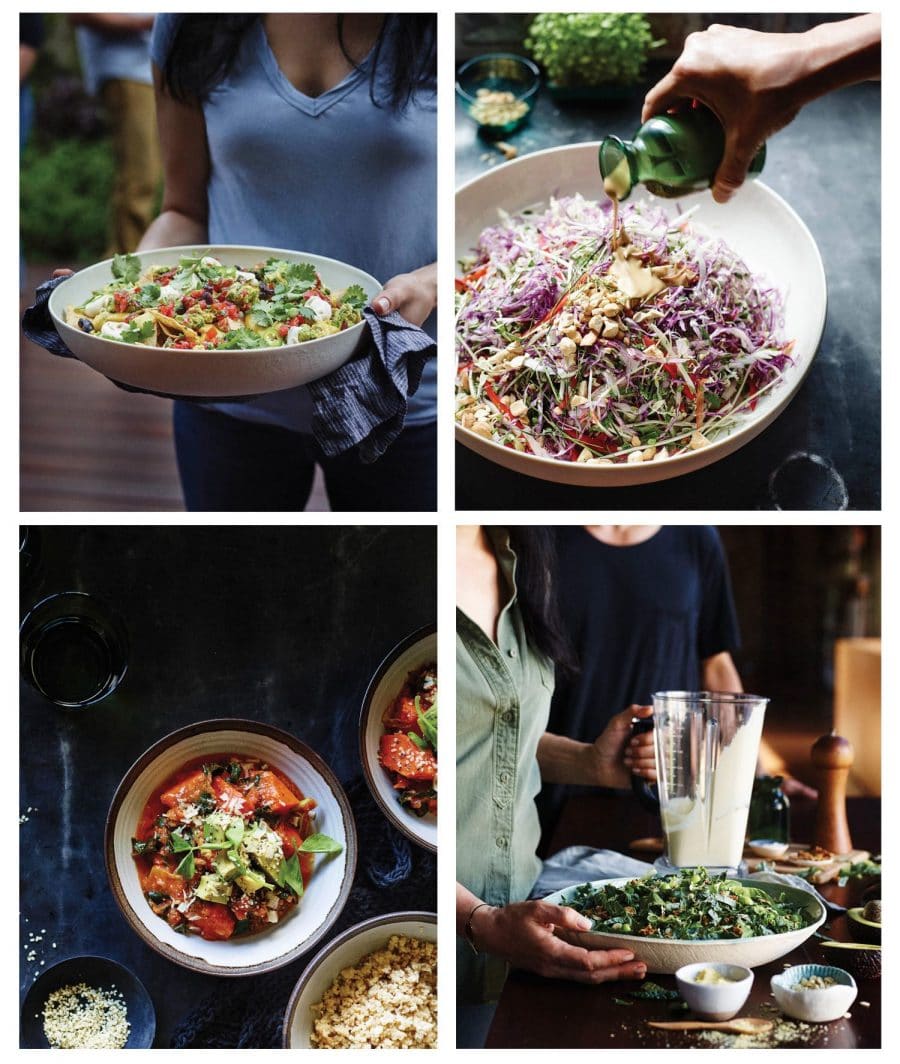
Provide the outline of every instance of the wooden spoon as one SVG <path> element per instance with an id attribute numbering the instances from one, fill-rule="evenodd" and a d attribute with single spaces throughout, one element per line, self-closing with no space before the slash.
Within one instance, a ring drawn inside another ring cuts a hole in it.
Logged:
<path id="1" fill-rule="evenodd" d="M 761 1018 L 747 1017 L 720 1022 L 704 1021 L 682 1021 L 660 1022 L 647 1021 L 649 1026 L 659 1029 L 674 1031 L 705 1030 L 716 1030 L 729 1033 L 744 1034 L 762 1034 L 771 1031 L 775 1021 Z"/>

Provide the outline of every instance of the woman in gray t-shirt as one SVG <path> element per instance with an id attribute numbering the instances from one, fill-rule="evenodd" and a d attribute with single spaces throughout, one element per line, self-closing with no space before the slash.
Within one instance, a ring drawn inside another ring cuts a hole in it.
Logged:
<path id="1" fill-rule="evenodd" d="M 151 44 L 166 182 L 162 212 L 145 233 L 140 249 L 185 244 L 244 244 L 298 248 L 351 263 L 385 282 L 372 306 L 381 314 L 393 309 L 434 336 L 436 291 L 436 141 L 435 18 L 427 15 L 277 14 L 261 15 L 158 15 Z M 316 454 L 311 435 L 312 406 L 305 387 L 272 394 L 249 403 L 175 404 L 176 449 L 187 506 L 192 510 L 303 510 L 308 497 L 316 461 L 323 469 L 333 510 L 423 510 L 435 508 L 436 367 L 431 359 L 409 408 L 403 433 L 379 461 L 364 467 L 354 453 L 327 460 Z"/>

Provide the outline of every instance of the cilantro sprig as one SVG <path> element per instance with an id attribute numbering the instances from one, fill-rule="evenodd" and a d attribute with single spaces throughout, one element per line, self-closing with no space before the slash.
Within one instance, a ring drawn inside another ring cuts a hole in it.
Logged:
<path id="1" fill-rule="evenodd" d="M 140 275 L 141 267 L 139 256 L 131 254 L 116 254 L 113 258 L 111 269 L 113 277 L 125 284 L 134 284 Z"/>

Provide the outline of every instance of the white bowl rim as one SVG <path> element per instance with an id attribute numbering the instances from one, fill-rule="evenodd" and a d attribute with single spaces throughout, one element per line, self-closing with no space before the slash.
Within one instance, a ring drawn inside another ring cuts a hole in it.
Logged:
<path id="1" fill-rule="evenodd" d="M 350 927 L 330 941 L 316 954 L 303 971 L 291 994 L 286 1011 L 282 1031 L 282 1046 L 287 1049 L 291 1048 L 291 1034 L 294 1016 L 304 990 L 315 972 L 331 953 L 352 939 L 372 928 L 395 923 L 415 922 L 437 924 L 437 913 L 425 911 L 401 911 L 374 916 L 362 921 Z"/>
<path id="2" fill-rule="evenodd" d="M 807 225 L 787 201 L 764 182 L 757 179 L 753 185 L 765 190 L 792 218 L 817 251 L 816 275 L 814 281 L 820 285 L 824 295 L 820 319 L 813 330 L 818 333 L 818 339 L 802 373 L 792 384 L 790 393 L 774 414 L 772 420 L 783 412 L 800 389 L 815 361 L 824 331 L 828 306 L 827 280 L 821 253 Z M 587 141 L 573 144 L 555 146 L 526 154 L 496 166 L 471 178 L 456 189 L 456 197 L 489 175 L 495 174 L 535 157 L 590 148 L 599 150 L 600 141 Z M 727 457 L 767 428 L 771 421 L 760 429 L 761 416 L 744 418 L 738 427 L 710 442 L 703 450 L 704 456 L 712 455 L 716 449 L 736 440 L 742 441 L 721 458 Z M 531 469 L 568 467 L 575 464 L 524 452 L 518 452 L 523 464 L 512 470 L 523 475 L 540 476 Z M 468 441 L 477 438 L 480 446 L 506 453 L 509 449 L 493 440 L 483 438 L 455 422 L 456 440 L 479 453 Z M 694 452 L 684 452 L 668 457 L 662 465 L 677 472 L 666 474 L 665 480 L 694 471 L 697 467 L 692 464 L 690 469 L 680 470 L 678 466 L 697 459 Z M 616 486 L 616 468 L 627 469 L 627 463 L 620 464 L 602 468 L 610 481 L 602 486 Z M 587 480 L 583 483 L 570 484 L 550 476 L 539 477 L 553 483 L 565 483 L 572 487 L 601 486 Z M 713 465 L 719 458 L 710 458 L 703 466 Z M 584 467 L 595 471 L 598 467 Z"/>
<path id="3" fill-rule="evenodd" d="M 208 243 L 205 251 L 232 251 L 236 253 L 251 252 L 265 253 L 270 256 L 289 255 L 293 257 L 304 257 L 346 269 L 350 269 L 374 282 L 380 288 L 380 283 L 364 270 L 339 260 L 313 253 L 254 245 L 218 244 Z M 77 331 L 58 314 L 55 305 L 63 298 L 59 295 L 54 301 L 53 296 L 87 271 L 112 263 L 113 259 L 108 258 L 89 265 L 67 277 L 54 291 L 48 303 L 51 316 L 58 331 L 60 327 Z M 185 357 L 210 355 L 241 356 L 251 351 L 258 355 L 283 351 L 285 344 L 277 347 L 269 347 L 226 350 L 221 349 L 174 352 L 173 356 L 182 361 Z M 201 250 L 202 244 L 189 245 L 176 245 L 142 250 L 134 253 L 139 257 L 144 254 L 154 254 L 197 252 Z M 134 345 L 104 337 L 103 342 L 109 344 L 122 351 L 133 350 Z M 300 350 L 332 338 L 324 335 L 292 346 Z M 343 331 L 349 335 L 365 327 L 367 322 L 363 319 Z M 157 348 L 156 350 L 164 354 L 173 349 Z"/>
<path id="4" fill-rule="evenodd" d="M 753 981 L 755 977 L 753 970 L 744 965 L 725 961 L 698 961 L 684 965 L 675 971 L 674 977 L 688 983 L 692 986 L 696 986 L 701 993 L 723 984 L 708 984 L 698 983 L 690 979 L 690 974 L 697 970 L 709 968 L 719 971 L 723 969 L 739 969 L 744 973 L 740 979 L 728 979 L 729 984 L 736 987 L 741 986 L 749 980 Z"/>
<path id="5" fill-rule="evenodd" d="M 827 993 L 836 990 L 858 989 L 855 979 L 851 973 L 837 966 L 811 963 L 792 966 L 780 972 L 773 973 L 770 979 L 770 986 L 778 986 L 781 990 L 798 995 Z M 835 973 L 842 977 L 842 981 L 835 983 L 832 987 L 813 988 L 797 987 L 795 982 L 790 982 L 789 978 L 792 972 L 798 969 L 807 970 L 811 968 L 816 969 L 815 974 L 825 976 Z"/>
<path id="6" fill-rule="evenodd" d="M 363 699 L 359 724 L 359 740 L 360 758 L 369 790 L 381 810 L 394 827 L 415 843 L 430 852 L 437 852 L 437 846 L 423 838 L 414 831 L 414 827 L 383 799 L 377 788 L 373 775 L 375 768 L 371 765 L 367 754 L 366 741 L 366 730 L 376 689 L 394 661 L 406 651 L 427 637 L 437 632 L 437 625 L 433 622 L 422 626 L 405 637 L 387 653 L 379 665 L 368 685 Z"/>
<path id="7" fill-rule="evenodd" d="M 712 948 L 718 948 L 727 945 L 774 941 L 784 935 L 790 935 L 808 931 L 811 933 L 823 923 L 827 915 L 824 905 L 817 897 L 796 887 L 737 877 L 729 877 L 739 884 L 763 888 L 768 887 L 781 889 L 805 896 L 819 907 L 819 915 L 814 921 L 802 927 L 771 935 L 751 936 L 745 938 L 711 939 L 692 939 L 686 940 L 657 937 L 645 937 L 617 932 L 604 932 L 584 931 L 577 934 L 594 936 L 598 941 L 605 939 L 622 939 L 637 940 L 653 944 L 698 946 L 702 945 Z M 584 884 L 572 884 L 541 899 L 554 904 L 565 905 L 562 895 Z M 590 881 L 591 887 L 625 884 L 641 877 L 629 876 L 609 879 Z"/>
<path id="8" fill-rule="evenodd" d="M 323 937 L 339 917 L 349 897 L 355 875 L 358 847 L 355 821 L 349 802 L 342 786 L 334 773 L 321 757 L 305 743 L 279 727 L 258 721 L 235 717 L 204 720 L 178 729 L 164 736 L 147 749 L 131 766 L 116 789 L 107 814 L 104 843 L 104 853 L 108 880 L 119 909 L 128 924 L 152 950 L 181 966 L 205 974 L 229 977 L 240 977 L 272 971 L 292 962 L 312 949 Z M 321 925 L 303 942 L 271 960 L 252 965 L 227 967 L 213 964 L 201 958 L 182 953 L 153 935 L 133 911 L 120 881 L 116 863 L 114 830 L 119 811 L 128 792 L 141 773 L 163 752 L 171 746 L 194 735 L 219 731 L 240 731 L 262 735 L 285 745 L 308 762 L 326 781 L 341 811 L 345 836 L 345 872 L 339 892 Z"/>

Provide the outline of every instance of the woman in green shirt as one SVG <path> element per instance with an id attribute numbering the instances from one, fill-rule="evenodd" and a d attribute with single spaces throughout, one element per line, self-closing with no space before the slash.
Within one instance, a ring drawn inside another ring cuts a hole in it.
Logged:
<path id="1" fill-rule="evenodd" d="M 627 950 L 588 950 L 569 945 L 554 935 L 554 927 L 585 930 L 590 924 L 573 910 L 527 899 L 541 868 L 536 852 L 540 832 L 534 799 L 544 781 L 627 788 L 632 773 L 654 778 L 652 735 L 630 738 L 633 712 L 646 716 L 650 707 L 632 707 L 615 717 L 594 743 L 583 743 L 546 732 L 555 664 L 572 664 L 555 615 L 549 530 L 535 527 L 488 528 L 461 525 L 457 530 L 457 860 L 458 1000 L 462 1005 L 497 1000 L 510 964 L 552 977 L 588 982 L 642 978 L 647 968 Z"/>

